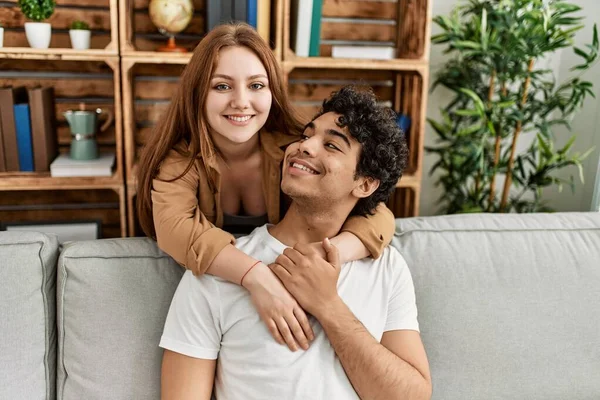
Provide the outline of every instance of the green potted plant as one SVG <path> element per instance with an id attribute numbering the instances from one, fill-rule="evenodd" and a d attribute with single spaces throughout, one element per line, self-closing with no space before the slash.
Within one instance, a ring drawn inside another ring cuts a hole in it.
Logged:
<path id="1" fill-rule="evenodd" d="M 447 213 L 476 212 L 534 212 L 551 211 L 542 198 L 544 188 L 555 185 L 560 189 L 566 182 L 574 190 L 573 175 L 570 180 L 561 179 L 555 172 L 568 167 L 575 168 L 583 181 L 581 162 L 589 153 L 580 154 L 570 151 L 576 136 L 570 138 L 564 147 L 555 146 L 556 136 L 569 129 L 574 113 L 580 109 L 587 95 L 594 96 L 591 83 L 585 80 L 583 75 L 598 58 L 599 45 L 597 29 L 594 25 L 592 43 L 583 48 L 573 47 L 574 35 L 581 27 L 580 7 L 562 0 L 469 0 L 454 10 L 451 16 L 437 16 L 433 21 L 443 29 L 441 33 L 432 37 L 433 43 L 447 45 L 446 53 L 453 56 L 436 76 L 432 90 L 437 86 L 445 87 L 453 93 L 453 98 L 442 111 L 442 120 L 428 120 L 437 135 L 437 144 L 426 149 L 438 157 L 430 172 L 440 176 L 436 183 L 444 188 L 441 211 Z M 582 58 L 582 62 L 571 69 L 571 76 L 559 83 L 551 70 L 542 65 L 548 56 L 561 49 L 571 51 Z"/>
<path id="2" fill-rule="evenodd" d="M 25 17 L 34 22 L 25 22 L 25 29 L 26 35 L 29 45 L 33 48 L 39 48 L 44 49 L 49 47 L 51 38 L 51 25 L 43 21 L 49 18 L 54 13 L 55 1 L 53 0 L 18 0 L 18 4 Z"/>
<path id="3" fill-rule="evenodd" d="M 83 50 L 91 48 L 90 47 L 91 32 L 89 25 L 85 22 L 79 20 L 75 20 L 70 26 L 69 33 L 71 44 L 73 49 Z"/>

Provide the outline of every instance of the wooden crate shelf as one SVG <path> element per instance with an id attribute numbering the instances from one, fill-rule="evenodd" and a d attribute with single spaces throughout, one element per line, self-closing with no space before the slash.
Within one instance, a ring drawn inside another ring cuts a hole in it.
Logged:
<path id="1" fill-rule="evenodd" d="M 124 104 L 123 114 L 124 118 L 125 170 L 127 182 L 135 182 L 134 165 L 137 160 L 140 151 L 161 115 L 166 111 L 172 96 L 178 87 L 179 77 L 185 65 L 180 63 L 160 64 L 141 62 L 136 58 L 123 58 L 122 63 L 123 78 L 122 89 Z"/>
<path id="2" fill-rule="evenodd" d="M 0 172 L 0 198 L 8 198 L 17 193 L 28 193 L 28 197 L 34 194 L 45 201 L 46 209 L 41 209 L 33 213 L 17 209 L 10 214 L 11 220 L 56 220 L 56 213 L 50 202 L 56 200 L 56 196 L 44 197 L 44 193 L 56 192 L 68 197 L 72 192 L 92 192 L 97 190 L 112 194 L 119 205 L 115 211 L 118 215 L 122 215 L 117 224 L 119 235 L 126 236 L 126 207 L 122 161 L 123 157 L 122 142 L 122 112 L 120 82 L 120 66 L 118 56 L 111 56 L 85 58 L 80 60 L 64 59 L 42 59 L 0 58 L 0 86 L 24 86 L 28 88 L 39 86 L 54 88 L 55 103 L 56 133 L 60 153 L 68 153 L 72 135 L 62 112 L 79 108 L 79 104 L 83 102 L 87 109 L 101 108 L 110 110 L 114 115 L 114 123 L 104 132 L 97 134 L 97 142 L 101 152 L 111 151 L 115 153 L 115 162 L 112 175 L 107 177 L 52 177 L 49 172 Z M 69 216 L 79 211 L 69 211 Z M 58 51 L 53 49 L 48 52 Z"/>
<path id="3" fill-rule="evenodd" d="M 106 54 L 118 55 L 118 0 L 56 0 L 56 6 L 53 15 L 47 20 L 52 26 L 52 35 L 48 55 L 59 49 L 68 53 L 72 48 L 68 32 L 70 24 L 77 19 L 88 23 L 92 32 L 90 48 L 90 52 L 101 50 Z M 4 26 L 4 47 L 3 52 L 7 48 L 22 48 L 25 55 L 30 54 L 39 55 L 39 51 L 30 48 L 24 32 L 24 25 L 27 21 L 17 4 L 17 0 L 3 0 L 4 5 L 0 7 L 0 19 Z"/>
<path id="4" fill-rule="evenodd" d="M 98 133 L 97 140 L 100 151 L 110 151 L 115 153 L 114 175 L 123 182 L 122 157 L 122 115 L 120 81 L 120 70 L 118 58 L 112 56 L 101 60 L 72 61 L 68 60 L 48 60 L 41 62 L 37 60 L 5 59 L 0 59 L 0 86 L 24 86 L 28 88 L 39 86 L 50 86 L 54 88 L 56 117 L 56 131 L 60 153 L 68 153 L 72 135 L 62 112 L 68 110 L 77 110 L 81 102 L 85 104 L 86 109 L 102 108 L 111 111 L 114 116 L 114 123 L 104 132 Z M 23 187 L 36 180 L 23 179 Z M 53 179 L 42 174 L 40 178 L 48 180 Z M 0 177 L 13 173 L 0 173 Z"/>
<path id="5" fill-rule="evenodd" d="M 0 49 L 0 59 L 17 59 L 30 60 L 83 61 L 89 61 L 118 60 L 118 56 L 113 55 L 111 51 L 103 50 L 86 50 L 64 49 L 38 49 L 15 47 L 10 48 L 4 47 Z"/>
<path id="6" fill-rule="evenodd" d="M 426 95 L 427 81 L 427 74 L 411 71 L 357 70 L 297 68 L 285 75 L 291 100 L 304 123 L 319 111 L 323 100 L 333 92 L 348 84 L 370 85 L 381 102 L 387 106 L 410 117 L 411 121 L 410 129 L 406 133 L 410 152 L 409 165 L 405 174 L 414 176 L 420 179 L 425 118 L 422 100 Z"/>
<path id="7" fill-rule="evenodd" d="M 167 37 L 161 34 L 150 19 L 148 11 L 149 0 L 119 0 L 119 7 L 120 18 L 119 22 L 120 44 L 120 52 L 123 57 L 139 57 L 152 60 L 148 62 L 161 63 L 187 63 L 191 55 L 161 52 L 156 50 L 161 46 L 166 45 Z M 185 48 L 191 53 L 207 31 L 205 20 L 206 14 L 206 0 L 193 0 L 194 8 L 194 16 L 186 29 L 175 36 L 176 44 Z M 270 44 L 273 49 L 278 60 L 282 60 L 282 29 L 283 25 L 282 18 L 283 4 L 278 1 L 273 1 L 271 14 L 274 19 L 271 31 Z"/>
<path id="8" fill-rule="evenodd" d="M 119 5 L 120 19 L 119 23 L 120 39 L 120 48 L 122 56 L 133 55 L 137 52 L 155 52 L 158 47 L 166 45 L 167 37 L 161 34 L 152 22 L 149 16 L 148 10 L 149 0 L 120 0 Z M 176 36 L 176 41 L 178 45 L 186 48 L 192 50 L 205 33 L 205 20 L 204 16 L 205 4 L 205 0 L 193 0 L 194 8 L 194 16 L 185 30 Z"/>
<path id="9" fill-rule="evenodd" d="M 357 70 L 361 69 L 376 70 L 407 71 L 416 71 L 423 72 L 428 70 L 428 62 L 424 60 L 407 60 L 403 59 L 395 60 L 376 60 L 354 59 L 345 59 L 321 57 L 299 57 L 292 60 L 283 61 L 282 64 L 283 71 L 289 71 L 295 68 L 311 68 L 334 69 L 346 69 Z"/>
<path id="10" fill-rule="evenodd" d="M 22 222 L 26 221 L 30 223 L 38 222 L 96 220 L 101 221 L 101 234 L 103 238 L 114 237 L 126 237 L 126 211 L 125 194 L 122 186 L 117 190 L 113 190 L 85 187 L 81 187 L 77 190 L 65 190 L 57 188 L 46 190 L 42 188 L 32 191 L 17 191 L 3 192 L 0 198 L 0 221 L 7 223 Z"/>
<path id="11" fill-rule="evenodd" d="M 141 234 L 135 216 L 137 158 L 159 117 L 164 113 L 178 84 L 179 76 L 193 54 L 162 53 L 155 50 L 167 41 L 150 20 L 148 13 L 149 0 L 57 0 L 57 7 L 49 21 L 53 29 L 50 49 L 33 49 L 28 46 L 23 27 L 24 19 L 15 0 L 5 0 L 0 8 L 0 20 L 4 25 L 4 47 L 0 49 L 0 85 L 54 86 L 56 98 L 57 133 L 60 152 L 69 151 L 70 133 L 62 114 L 66 109 L 75 109 L 82 100 L 91 108 L 107 108 L 114 112 L 116 124 L 97 138 L 101 150 L 115 151 L 117 161 L 111 177 L 53 178 L 47 173 L 0 173 L 0 198 L 9 200 L 0 203 L 0 220 L 18 217 L 45 220 L 56 218 L 58 213 L 52 204 L 64 202 L 60 196 L 72 197 L 73 203 L 89 204 L 74 212 L 75 217 L 83 215 L 90 203 L 108 203 L 101 217 L 104 237 Z M 290 0 L 273 0 L 270 44 L 283 71 L 290 95 L 299 112 L 307 118 L 314 114 L 323 100 L 334 90 L 349 82 L 371 84 L 381 100 L 396 110 L 410 116 L 412 123 L 408 134 L 411 151 L 409 166 L 388 205 L 400 217 L 417 215 L 422 172 L 423 140 L 429 71 L 428 61 L 431 0 L 324 0 L 320 57 L 296 57 L 290 46 Z M 394 45 L 397 50 L 397 60 L 334 59 L 330 57 L 332 44 L 355 41 Z M 195 12 L 191 24 L 177 37 L 177 43 L 192 50 L 206 33 L 205 0 L 194 0 Z M 92 49 L 83 51 L 71 49 L 67 26 L 76 19 L 87 21 L 92 27 Z M 45 212 L 37 206 L 19 211 L 10 207 L 20 196 L 37 197 L 49 207 Z"/>
<path id="12" fill-rule="evenodd" d="M 385 45 L 395 47 L 397 52 L 397 60 L 389 60 L 392 65 L 394 61 L 409 60 L 428 61 L 431 12 L 431 0 L 398 0 L 394 1 L 350 0 L 323 0 L 320 54 L 322 58 L 331 58 L 332 44 L 354 44 Z M 301 63 L 309 62 L 306 57 L 299 57 L 294 53 L 291 43 L 294 13 L 292 11 L 292 0 L 283 0 L 283 60 Z M 366 60 L 346 60 L 351 63 L 361 63 Z M 377 61 L 371 65 L 378 65 Z"/>
<path id="13" fill-rule="evenodd" d="M 136 201 L 137 193 L 137 189 L 134 183 L 128 183 L 127 188 L 127 197 L 128 219 L 128 235 L 133 237 L 134 236 L 144 236 L 143 230 L 141 228 L 138 222 L 137 213 Z"/>
<path id="14" fill-rule="evenodd" d="M 401 188 L 398 188 L 391 196 L 387 204 L 388 208 L 392 211 L 397 218 L 413 217 L 419 215 L 420 188 L 415 189 L 411 187 L 405 187 Z"/>
<path id="15" fill-rule="evenodd" d="M 51 177 L 49 172 L 43 173 L 0 173 L 0 190 L 5 191 L 46 190 L 65 190 L 98 189 L 109 189 L 118 190 L 123 184 L 123 179 L 115 172 L 111 177 Z"/>

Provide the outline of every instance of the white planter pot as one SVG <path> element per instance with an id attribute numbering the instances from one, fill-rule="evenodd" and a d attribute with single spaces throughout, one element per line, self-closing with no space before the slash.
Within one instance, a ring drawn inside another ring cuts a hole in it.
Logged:
<path id="1" fill-rule="evenodd" d="M 2 27 L 0 27 L 0 48 L 3 47 L 3 40 L 4 28 Z"/>
<path id="2" fill-rule="evenodd" d="M 71 43 L 73 49 L 84 50 L 90 48 L 90 44 L 91 32 L 90 30 L 69 30 L 69 34 Z"/>
<path id="3" fill-rule="evenodd" d="M 31 48 L 44 49 L 49 48 L 51 37 L 51 27 L 50 23 L 36 22 L 25 22 L 25 29 L 26 37 Z"/>

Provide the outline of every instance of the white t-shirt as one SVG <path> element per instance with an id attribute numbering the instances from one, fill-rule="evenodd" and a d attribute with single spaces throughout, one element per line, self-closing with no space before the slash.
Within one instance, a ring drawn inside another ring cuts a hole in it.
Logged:
<path id="1" fill-rule="evenodd" d="M 195 358 L 218 359 L 215 381 L 216 398 L 220 400 L 280 399 L 359 399 L 320 324 L 310 316 L 310 322 L 316 337 L 308 350 L 291 351 L 274 340 L 252 304 L 249 293 L 245 288 L 210 275 L 196 277 L 188 270 L 180 282 L 171 304 L 160 343 L 163 348 Z M 342 299 L 371 334 L 379 341 L 386 330 L 419 330 L 413 283 L 409 270 L 398 250 L 388 246 L 378 260 L 366 259 L 345 264 L 342 268 L 337 287 Z M 269 234 L 266 225 L 255 229 L 249 236 L 237 239 L 236 247 L 269 265 L 287 247 Z"/>

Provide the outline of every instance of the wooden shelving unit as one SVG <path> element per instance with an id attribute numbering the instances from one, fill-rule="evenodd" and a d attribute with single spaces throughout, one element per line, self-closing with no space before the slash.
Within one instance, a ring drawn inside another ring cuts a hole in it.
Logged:
<path id="1" fill-rule="evenodd" d="M 52 18 L 53 38 L 49 49 L 39 50 L 29 48 L 22 28 L 24 20 L 14 0 L 8 0 L 0 9 L 0 18 L 5 25 L 4 47 L 0 49 L 0 78 L 0 84 L 43 85 L 54 86 L 60 99 L 57 103 L 58 137 L 61 151 L 67 151 L 71 138 L 61 112 L 77 107 L 76 100 L 85 99 L 91 108 L 97 105 L 111 108 L 115 116 L 114 128 L 97 137 L 101 148 L 115 150 L 117 162 L 112 177 L 78 178 L 51 178 L 48 173 L 0 173 L 0 219 L 22 218 L 40 220 L 56 215 L 57 210 L 41 211 L 43 203 L 60 203 L 62 197 L 84 204 L 82 210 L 68 211 L 74 215 L 92 214 L 102 218 L 105 236 L 133 236 L 139 233 L 135 213 L 136 177 L 138 155 L 153 127 L 168 105 L 182 71 L 191 58 L 191 53 L 166 53 L 155 51 L 168 40 L 157 31 L 148 16 L 148 0 L 57 0 L 57 8 Z M 408 133 L 411 156 L 408 169 L 388 205 L 398 217 L 418 215 L 422 171 L 423 141 L 429 70 L 429 37 L 432 0 L 363 1 L 323 0 L 321 57 L 296 57 L 290 45 L 291 0 L 274 0 L 272 4 L 271 45 L 282 68 L 291 98 L 299 113 L 307 118 L 316 112 L 323 99 L 346 83 L 365 83 L 373 86 L 381 100 L 396 110 L 410 116 L 412 123 Z M 332 42 L 363 41 L 391 43 L 397 48 L 398 58 L 393 60 L 336 59 L 330 57 Z M 177 37 L 177 44 L 192 50 L 205 34 L 205 0 L 194 0 L 195 14 L 188 28 Z M 74 18 L 90 22 L 93 32 L 91 50 L 81 51 L 71 49 L 67 29 Z M 23 212 L 16 210 L 10 203 L 29 195 L 35 195 Z M 74 208 L 64 204 L 59 207 Z"/>
<path id="2" fill-rule="evenodd" d="M 52 37 L 49 50 L 36 50 L 30 48 L 24 33 L 24 24 L 27 20 L 18 7 L 17 0 L 3 0 L 4 6 L 0 6 L 0 20 L 5 28 L 4 37 L 4 47 L 0 48 L 1 52 L 16 51 L 26 54 L 45 52 L 51 53 L 60 52 L 72 52 L 68 30 L 71 23 L 76 20 L 82 20 L 88 23 L 92 32 L 90 53 L 100 50 L 107 55 L 119 55 L 118 20 L 118 0 L 56 0 L 55 13 L 47 20 L 52 26 Z"/>
<path id="3" fill-rule="evenodd" d="M 333 91 L 348 83 L 365 84 L 373 87 L 380 100 L 398 112 L 410 116 L 411 126 L 407 135 L 410 152 L 409 165 L 388 205 L 397 217 L 418 216 L 421 184 L 426 104 L 429 84 L 429 58 L 431 0 L 364 1 L 360 0 L 324 0 L 321 30 L 320 57 L 298 57 L 291 48 L 292 0 L 282 0 L 283 23 L 281 49 L 283 56 L 282 67 L 285 73 L 289 94 L 299 113 L 305 118 L 310 118 L 318 110 L 323 99 Z M 392 45 L 396 48 L 397 58 L 390 60 L 342 59 L 331 57 L 333 43 L 352 44 L 363 43 Z"/>
<path id="4" fill-rule="evenodd" d="M 23 86 L 27 87 L 44 86 L 54 86 L 56 109 L 56 131 L 60 153 L 68 152 L 71 139 L 69 129 L 62 113 L 70 109 L 78 109 L 80 103 L 85 103 L 87 109 L 106 108 L 113 112 L 115 122 L 107 131 L 98 134 L 97 139 L 100 150 L 115 152 L 116 160 L 112 176 L 106 177 L 51 177 L 49 172 L 34 173 L 16 172 L 0 172 L 0 221 L 37 221 L 85 219 L 91 216 L 102 221 L 102 237 L 126 236 L 126 197 L 122 164 L 123 152 L 121 81 L 118 40 L 118 0 L 58 0 L 54 14 L 49 20 L 53 29 L 50 49 L 33 49 L 28 47 L 23 26 L 25 19 L 14 0 L 8 0 L 0 9 L 0 15 L 5 28 L 4 47 L 0 48 L 0 85 Z M 76 19 L 87 21 L 92 31 L 91 50 L 75 50 L 71 48 L 67 27 Z"/>

